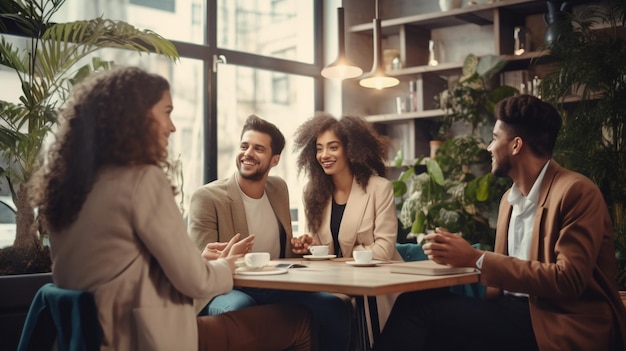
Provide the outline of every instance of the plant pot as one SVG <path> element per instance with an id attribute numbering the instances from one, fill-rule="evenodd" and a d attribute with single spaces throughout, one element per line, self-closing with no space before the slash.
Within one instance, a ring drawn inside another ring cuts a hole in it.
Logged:
<path id="1" fill-rule="evenodd" d="M 626 307 L 626 291 L 619 291 L 619 294 L 622 302 Z"/>
<path id="2" fill-rule="evenodd" d="M 434 159 L 438 150 L 441 146 L 443 142 L 444 141 L 438 140 L 431 140 L 430 142 L 429 140 L 430 152 L 430 158 L 433 159 Z"/>
<path id="3" fill-rule="evenodd" d="M 32 274 L 25 274 L 0 276 L 0 344 L 4 350 L 16 350 L 18 345 L 24 322 L 31 303 L 34 296 L 41 286 L 52 281 L 52 273 L 34 273 Z"/>

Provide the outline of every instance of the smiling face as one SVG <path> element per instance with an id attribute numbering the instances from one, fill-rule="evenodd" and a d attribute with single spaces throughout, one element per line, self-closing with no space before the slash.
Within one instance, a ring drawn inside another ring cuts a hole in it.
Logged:
<path id="1" fill-rule="evenodd" d="M 502 128 L 502 123 L 499 119 L 495 124 L 493 129 L 492 140 L 487 149 L 492 154 L 492 168 L 491 172 L 496 176 L 502 177 L 509 176 L 512 167 L 511 158 L 512 143 L 514 139 L 509 133 L 507 129 Z"/>
<path id="2" fill-rule="evenodd" d="M 331 175 L 336 175 L 349 170 L 347 159 L 344 146 L 339 138 L 333 131 L 329 130 L 323 132 L 317 137 L 316 146 L 316 158 L 326 174 Z"/>
<path id="3" fill-rule="evenodd" d="M 156 122 L 156 129 L 160 145 L 165 149 L 167 148 L 169 141 L 168 141 L 170 133 L 176 132 L 176 129 L 171 118 L 171 114 L 173 110 L 173 106 L 171 94 L 169 90 L 165 90 L 162 95 L 161 99 L 150 109 L 150 115 Z"/>
<path id="4" fill-rule="evenodd" d="M 270 168 L 276 165 L 279 161 L 280 155 L 272 155 L 271 142 L 271 137 L 267 134 L 253 130 L 247 130 L 242 136 L 239 151 L 236 158 L 236 162 L 239 174 L 242 178 L 250 180 L 262 180 L 269 172 Z"/>

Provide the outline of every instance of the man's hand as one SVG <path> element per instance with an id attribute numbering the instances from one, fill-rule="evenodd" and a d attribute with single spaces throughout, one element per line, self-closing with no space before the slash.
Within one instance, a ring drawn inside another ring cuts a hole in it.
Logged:
<path id="1" fill-rule="evenodd" d="M 310 253 L 309 252 L 309 247 L 313 245 L 313 241 L 312 237 L 307 234 L 300 235 L 302 236 L 292 238 L 291 240 L 292 248 L 292 252 L 296 254 L 302 255 Z"/>
<path id="2" fill-rule="evenodd" d="M 220 258 L 226 258 L 231 254 L 239 257 L 244 254 L 251 251 L 254 239 L 254 235 L 251 235 L 240 241 L 241 235 L 242 234 L 238 233 L 227 243 L 221 243 L 219 242 L 207 244 L 202 253 L 202 257 L 206 260 L 214 260 Z"/>
<path id="3" fill-rule="evenodd" d="M 475 263 L 481 255 L 482 251 L 474 249 L 460 234 L 454 234 L 440 228 L 436 228 L 435 233 L 428 234 L 425 238 L 426 242 L 423 246 L 425 254 L 432 260 L 441 264 L 447 264 L 458 267 L 475 267 Z"/>

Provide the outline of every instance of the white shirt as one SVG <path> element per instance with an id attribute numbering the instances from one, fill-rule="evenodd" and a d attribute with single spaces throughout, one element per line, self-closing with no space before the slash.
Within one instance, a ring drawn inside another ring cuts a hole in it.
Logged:
<path id="1" fill-rule="evenodd" d="M 514 183 L 506 200 L 513 206 L 508 229 L 508 255 L 523 260 L 529 260 L 529 257 L 533 228 L 535 220 L 540 188 L 549 163 L 549 161 L 545 164 L 527 196 L 523 196 L 516 184 Z M 527 296 L 526 294 L 515 293 L 515 295 L 520 295 Z"/>
<path id="2" fill-rule="evenodd" d="M 280 256 L 279 222 L 272 208 L 265 191 L 260 199 L 255 199 L 248 196 L 239 189 L 241 194 L 245 210 L 249 233 L 256 235 L 252 251 L 255 252 L 269 252 L 271 259 L 278 259 Z"/>

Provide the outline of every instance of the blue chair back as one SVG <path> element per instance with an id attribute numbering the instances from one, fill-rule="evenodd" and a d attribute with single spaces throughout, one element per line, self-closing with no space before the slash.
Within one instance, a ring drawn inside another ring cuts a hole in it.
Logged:
<path id="1" fill-rule="evenodd" d="M 41 287 L 35 296 L 30 306 L 18 346 L 18 351 L 43 350 L 50 350 L 56 338 L 59 351 L 88 351 L 101 349 L 102 333 L 98 319 L 97 307 L 92 293 L 84 291 L 57 288 L 52 282 Z"/>

